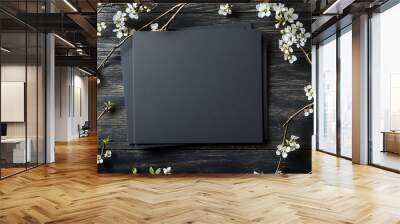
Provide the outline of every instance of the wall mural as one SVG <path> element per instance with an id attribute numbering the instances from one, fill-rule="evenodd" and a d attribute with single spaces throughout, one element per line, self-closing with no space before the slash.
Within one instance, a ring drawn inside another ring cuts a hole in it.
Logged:
<path id="1" fill-rule="evenodd" d="M 100 146 L 97 161 L 100 172 L 125 172 L 155 175 L 177 173 L 280 173 L 284 172 L 295 173 L 311 172 L 311 146 L 312 120 L 314 92 L 311 83 L 310 37 L 311 11 L 309 4 L 292 2 L 288 3 L 142 3 L 104 3 L 98 5 L 98 74 L 100 81 L 98 92 L 98 133 Z M 121 62 L 121 47 L 133 38 L 139 31 L 164 32 L 182 30 L 190 28 L 226 24 L 250 24 L 252 29 L 262 32 L 263 45 L 266 50 L 265 65 L 268 76 L 264 82 L 266 86 L 264 92 L 264 109 L 268 115 L 264 120 L 265 135 L 263 144 L 205 145 L 145 146 L 128 144 L 127 117 Z"/>

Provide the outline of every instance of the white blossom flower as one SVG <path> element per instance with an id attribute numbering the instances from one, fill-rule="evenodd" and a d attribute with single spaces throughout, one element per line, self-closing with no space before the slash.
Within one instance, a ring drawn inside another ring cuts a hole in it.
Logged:
<path id="1" fill-rule="evenodd" d="M 274 5 L 273 9 L 275 12 L 275 17 L 277 24 L 276 22 L 275 27 L 278 29 L 282 24 L 282 26 L 286 24 L 285 13 L 286 12 L 288 11 L 288 8 L 285 7 L 284 4 L 280 3 L 275 5 Z"/>
<path id="2" fill-rule="evenodd" d="M 139 7 L 137 3 L 127 3 L 127 7 L 125 10 L 125 12 L 119 11 L 116 12 L 113 17 L 113 21 L 115 25 L 115 29 L 113 29 L 113 32 L 115 32 L 117 36 L 117 38 L 121 38 L 125 36 L 128 36 L 128 34 L 132 34 L 135 30 L 134 29 L 130 30 L 129 29 L 126 25 L 127 18 L 127 14 L 131 19 L 136 19 L 136 21 L 139 17 Z M 148 9 L 146 6 L 145 10 L 147 11 Z"/>
<path id="3" fill-rule="evenodd" d="M 113 19 L 113 23 L 114 23 L 116 27 L 120 27 L 125 26 L 125 22 L 127 21 L 126 14 L 121 11 L 118 11 L 114 14 Z"/>
<path id="4" fill-rule="evenodd" d="M 280 156 L 282 153 L 283 152 L 285 151 L 285 146 L 284 146 L 281 144 L 280 144 L 277 146 L 276 155 Z"/>
<path id="5" fill-rule="evenodd" d="M 105 27 L 107 27 L 105 22 L 98 22 L 97 25 L 97 36 L 101 36 L 101 32 L 105 29 L 107 28 Z"/>
<path id="6" fill-rule="evenodd" d="M 273 11 L 275 14 L 275 18 L 276 22 L 275 26 L 278 30 L 280 27 L 284 27 L 281 31 L 282 37 L 279 41 L 279 46 L 280 50 L 284 53 L 284 59 L 290 63 L 297 61 L 297 57 L 294 53 L 293 47 L 301 48 L 305 46 L 307 41 L 312 35 L 304 29 L 302 22 L 296 21 L 299 17 L 298 14 L 294 13 L 294 9 L 285 7 L 285 5 L 281 3 L 260 3 L 255 6 L 258 12 L 258 18 L 269 17 Z M 288 25 L 285 27 L 286 23 Z"/>
<path id="7" fill-rule="evenodd" d="M 305 46 L 305 44 L 310 35 L 309 33 L 306 33 L 302 23 L 297 21 L 295 24 L 291 24 L 287 26 L 282 30 L 281 29 L 282 38 L 279 42 L 279 46 L 281 50 L 284 54 L 284 59 L 290 62 L 291 63 L 296 62 L 297 58 L 293 53 L 293 46 L 296 46 L 298 48 Z"/>
<path id="8" fill-rule="evenodd" d="M 260 18 L 269 17 L 271 14 L 271 9 L 273 5 L 269 3 L 260 3 L 256 5 L 256 8 L 258 12 L 258 17 Z"/>
<path id="9" fill-rule="evenodd" d="M 172 168 L 170 167 L 166 167 L 168 168 L 163 168 L 163 171 L 164 175 L 170 175 L 172 170 Z"/>
<path id="10" fill-rule="evenodd" d="M 282 151 L 282 147 L 284 147 L 280 144 L 277 146 L 276 155 L 280 156 Z"/>
<path id="11" fill-rule="evenodd" d="M 219 10 L 218 9 L 218 14 L 223 16 L 227 16 L 231 14 L 232 14 L 232 5 L 228 4 L 221 4 Z"/>
<path id="12" fill-rule="evenodd" d="M 129 32 L 129 30 L 125 25 L 126 20 L 127 22 L 126 14 L 121 11 L 117 11 L 114 15 L 113 18 L 113 22 L 115 25 L 115 29 L 112 31 L 116 33 L 118 38 L 122 38 L 123 36 L 127 36 Z"/>
<path id="13" fill-rule="evenodd" d="M 292 8 L 290 8 L 286 10 L 283 13 L 283 17 L 284 17 L 286 22 L 293 23 L 294 23 L 294 21 L 298 19 L 298 14 L 294 13 L 294 9 Z"/>
<path id="14" fill-rule="evenodd" d="M 97 164 L 102 164 L 103 163 L 103 159 L 102 159 L 101 155 L 97 155 Z"/>
<path id="15" fill-rule="evenodd" d="M 307 97 L 307 98 L 309 101 L 313 99 L 314 95 L 314 91 L 311 85 L 308 85 L 304 87 L 305 94 Z"/>
<path id="16" fill-rule="evenodd" d="M 291 152 L 296 150 L 300 148 L 300 146 L 297 142 L 297 141 L 299 138 L 299 137 L 292 135 L 291 135 L 289 139 L 286 139 L 284 144 L 280 144 L 277 146 L 276 155 L 281 156 L 283 157 L 281 158 L 287 158 L 288 154 Z"/>
<path id="17" fill-rule="evenodd" d="M 139 14 L 138 9 L 138 4 L 136 3 L 127 3 L 127 8 L 125 10 L 126 14 L 127 12 L 128 14 L 131 19 L 136 19 L 136 21 L 139 17 L 138 12 Z"/>
<path id="18" fill-rule="evenodd" d="M 292 142 L 291 144 L 290 142 L 290 147 L 287 148 L 290 148 L 290 151 L 293 151 L 300 148 L 300 145 L 298 143 L 294 142 Z"/>
<path id="19" fill-rule="evenodd" d="M 151 10 L 148 6 L 144 5 L 140 5 L 139 8 L 139 12 L 147 12 L 147 13 L 151 12 Z"/>
<path id="20" fill-rule="evenodd" d="M 273 10 L 277 13 L 275 14 L 280 14 L 286 11 L 287 9 L 284 4 L 280 3 L 273 5 Z"/>
<path id="21" fill-rule="evenodd" d="M 106 150 L 104 154 L 104 158 L 111 158 L 112 153 L 111 150 Z"/>
<path id="22" fill-rule="evenodd" d="M 122 38 L 123 36 L 127 36 L 129 32 L 128 28 L 124 26 L 124 27 L 114 29 L 114 30 L 112 31 L 117 33 L 117 38 Z"/>
<path id="23" fill-rule="evenodd" d="M 281 26 L 283 26 L 287 23 L 294 23 L 298 18 L 298 14 L 294 13 L 294 9 L 285 7 L 284 4 L 279 3 L 274 6 L 273 9 L 274 10 L 276 14 L 275 15 L 276 22 L 275 27 L 278 28 Z"/>
<path id="24" fill-rule="evenodd" d="M 303 47 L 304 47 L 306 42 L 307 42 L 307 39 L 311 37 L 311 35 L 308 31 L 307 33 L 304 27 L 303 29 L 303 24 L 301 22 L 297 21 L 295 25 L 296 25 L 298 33 L 297 31 L 296 34 L 296 44 L 298 48 Z"/>
<path id="25" fill-rule="evenodd" d="M 304 114 L 306 117 L 313 113 L 313 109 L 311 108 L 307 108 L 304 110 Z"/>
<path id="26" fill-rule="evenodd" d="M 297 61 L 297 56 L 296 56 L 292 54 L 287 56 L 287 59 L 291 65 L 292 64 L 296 61 Z"/>
<path id="27" fill-rule="evenodd" d="M 284 36 L 282 40 L 279 40 L 279 47 L 284 54 L 284 60 L 289 61 L 290 64 L 294 63 L 297 59 L 297 57 L 293 54 L 293 50 L 292 46 L 293 42 L 291 41 L 291 37 L 285 36 Z"/>
<path id="28" fill-rule="evenodd" d="M 151 29 L 151 31 L 159 31 L 158 26 L 159 26 L 158 23 L 154 23 L 150 25 Z"/>

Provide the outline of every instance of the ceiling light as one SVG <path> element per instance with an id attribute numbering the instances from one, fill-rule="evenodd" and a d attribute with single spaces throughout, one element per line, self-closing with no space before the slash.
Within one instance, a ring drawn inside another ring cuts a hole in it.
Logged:
<path id="1" fill-rule="evenodd" d="M 6 48 L 2 47 L 0 48 L 2 52 L 3 51 L 7 53 L 10 53 L 12 51 Z"/>
<path id="2" fill-rule="evenodd" d="M 68 0 L 64 0 L 64 3 L 68 5 L 73 11 L 78 12 L 78 11 Z"/>
<path id="3" fill-rule="evenodd" d="M 79 70 L 84 73 L 90 76 L 93 74 L 89 72 L 78 67 L 78 71 Z"/>
<path id="4" fill-rule="evenodd" d="M 68 41 L 62 37 L 56 34 L 53 35 L 58 38 L 58 39 L 62 41 L 73 48 L 75 48 L 75 45 Z"/>

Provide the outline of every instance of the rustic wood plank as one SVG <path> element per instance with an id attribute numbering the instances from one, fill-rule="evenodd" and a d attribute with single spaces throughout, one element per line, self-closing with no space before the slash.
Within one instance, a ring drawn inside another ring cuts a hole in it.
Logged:
<path id="1" fill-rule="evenodd" d="M 137 167 L 140 173 L 147 173 L 148 167 L 164 167 L 173 166 L 175 174 L 187 174 L 232 173 L 253 173 L 253 171 L 261 171 L 267 173 L 273 173 L 276 169 L 278 161 L 274 150 L 252 150 L 248 151 L 242 150 L 205 150 L 207 149 L 194 150 L 170 148 L 153 148 L 155 149 L 133 150 L 114 150 L 112 159 L 108 160 L 99 168 L 99 172 L 128 173 L 132 167 Z M 311 150 L 303 150 L 292 153 L 290 157 L 296 157 L 293 161 L 288 157 L 287 163 L 286 172 L 295 173 L 306 173 L 311 172 L 311 162 L 307 158 L 311 158 Z"/>
<path id="2" fill-rule="evenodd" d="M 192 0 L 191 3 L 187 4 L 181 11 L 182 14 L 189 13 L 197 13 L 201 14 L 208 13 L 218 13 L 219 5 L 227 2 L 223 2 L 211 3 L 208 0 L 207 4 L 201 3 L 192 3 Z M 235 14 L 240 13 L 255 13 L 256 9 L 257 2 L 247 3 L 230 3 L 233 7 L 233 11 Z M 304 2 L 291 2 L 285 1 L 284 3 L 286 7 L 293 8 L 299 13 L 304 12 L 310 12 L 310 5 L 304 4 Z M 160 13 L 164 12 L 172 7 L 178 3 L 163 3 L 157 5 L 153 3 L 147 3 L 149 4 L 144 3 L 145 5 L 153 7 L 152 13 Z M 101 13 L 108 14 L 112 14 L 119 10 L 124 11 L 127 5 L 124 4 L 118 4 L 111 7 L 109 6 L 103 8 Z"/>
<path id="3" fill-rule="evenodd" d="M 248 170 L 238 168 L 240 164 L 250 163 L 265 168 L 266 172 L 271 172 L 276 160 L 275 151 L 276 145 L 281 143 L 283 129 L 282 125 L 289 116 L 308 102 L 305 97 L 303 87 L 311 82 L 311 68 L 301 51 L 296 51 L 299 60 L 292 65 L 283 60 L 283 56 L 278 47 L 278 41 L 280 37 L 279 30 L 275 29 L 273 20 L 257 18 L 256 13 L 251 11 L 255 3 L 235 5 L 236 10 L 242 10 L 229 17 L 221 17 L 215 12 L 215 8 L 219 4 L 189 4 L 177 17 L 170 26 L 170 30 L 180 30 L 195 26 L 205 26 L 225 24 L 236 24 L 241 23 L 252 24 L 253 28 L 263 33 L 263 41 L 267 50 L 267 97 L 265 98 L 267 131 L 264 144 L 252 145 L 201 145 L 191 146 L 187 145 L 165 149 L 165 153 L 161 157 L 157 152 L 163 149 L 157 148 L 152 149 L 128 145 L 127 140 L 127 118 L 124 100 L 124 89 L 119 50 L 117 50 L 100 73 L 101 84 L 98 90 L 98 112 L 101 108 L 104 101 L 111 100 L 117 103 L 119 109 L 114 113 L 105 115 L 98 123 L 98 132 L 99 138 L 110 136 L 112 140 L 110 147 L 116 150 L 116 155 L 106 172 L 120 172 L 128 167 L 133 162 L 138 163 L 144 166 L 151 163 L 162 166 L 162 157 L 168 162 L 184 163 L 184 157 L 191 157 L 194 161 L 200 160 L 203 165 L 209 164 L 209 172 L 248 172 Z M 300 116 L 290 128 L 288 133 L 299 136 L 302 148 L 290 160 L 290 172 L 310 172 L 311 157 L 309 151 L 311 147 L 311 137 L 313 126 L 312 116 L 308 117 Z M 104 58 L 110 48 L 119 41 L 112 32 L 108 31 L 98 38 L 98 63 Z M 293 3 L 292 5 L 300 15 L 305 27 L 310 31 L 311 23 L 311 13 L 309 4 Z M 161 13 L 165 9 L 171 7 L 171 4 L 160 4 L 158 9 L 149 14 L 142 15 L 141 20 L 129 24 L 138 27 Z M 112 16 L 116 9 L 114 8 L 98 15 L 99 20 L 112 21 Z M 200 172 L 200 163 L 190 162 L 185 166 L 190 168 L 194 172 Z M 215 157 L 228 162 L 223 166 L 219 166 Z M 311 46 L 309 40 L 305 48 L 308 52 Z M 259 161 L 257 157 L 263 158 Z"/>

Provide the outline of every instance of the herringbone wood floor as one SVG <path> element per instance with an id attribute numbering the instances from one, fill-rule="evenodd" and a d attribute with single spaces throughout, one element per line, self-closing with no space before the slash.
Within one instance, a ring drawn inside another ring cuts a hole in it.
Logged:
<path id="1" fill-rule="evenodd" d="M 202 176 L 136 177 L 125 175 L 97 174 L 95 165 L 96 147 L 94 137 L 85 140 L 57 145 L 57 163 L 40 167 L 22 174 L 0 181 L 0 223 L 166 223 L 170 224 L 189 223 L 211 223 L 215 224 L 226 223 L 371 223 L 375 224 L 400 223 L 400 175 L 366 166 L 353 165 L 348 161 L 317 152 L 313 154 L 313 174 L 280 176 L 268 175 L 263 176 L 247 175 Z"/>

